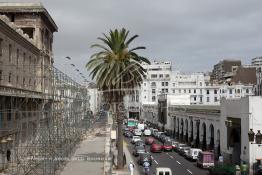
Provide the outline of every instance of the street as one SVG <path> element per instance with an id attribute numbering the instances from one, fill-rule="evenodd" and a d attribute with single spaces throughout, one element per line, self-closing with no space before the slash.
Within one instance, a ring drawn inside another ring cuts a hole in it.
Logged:
<path id="1" fill-rule="evenodd" d="M 171 168 L 173 174 L 184 175 L 196 174 L 199 175 L 207 175 L 209 174 L 207 170 L 199 169 L 201 168 L 196 167 L 196 163 L 185 159 L 185 158 L 173 151 L 172 152 L 152 153 L 150 151 L 150 145 L 146 145 L 146 151 L 150 152 L 150 153 L 152 156 L 153 160 L 152 165 L 150 168 L 150 175 L 153 174 L 157 166 L 158 167 L 167 167 Z M 133 149 L 134 145 L 130 142 L 130 139 L 126 138 L 125 139 L 126 144 L 128 144 L 128 148 L 131 154 L 133 151 Z M 139 171 L 141 175 L 143 174 L 143 167 L 137 164 L 137 162 L 135 162 L 137 167 L 139 168 Z M 138 159 L 134 157 L 134 161 Z M 143 140 L 146 138 L 142 137 L 142 141 Z M 159 141 L 155 141 L 158 143 L 159 143 Z"/>

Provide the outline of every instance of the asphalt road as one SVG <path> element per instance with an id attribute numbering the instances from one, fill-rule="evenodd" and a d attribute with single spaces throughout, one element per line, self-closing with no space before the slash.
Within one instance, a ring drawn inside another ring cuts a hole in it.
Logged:
<path id="1" fill-rule="evenodd" d="M 172 152 L 152 153 L 151 154 L 153 158 L 153 162 L 151 167 L 150 168 L 150 175 L 153 175 L 155 171 L 156 167 L 167 167 L 171 168 L 173 175 L 193 175 L 191 174 L 200 175 L 207 175 L 209 174 L 207 170 L 205 170 L 201 169 L 196 166 L 196 162 L 192 162 L 186 159 L 182 156 L 173 151 Z M 131 154 L 133 151 L 134 145 L 130 143 L 131 139 L 127 139 L 127 137 L 125 140 L 128 145 L 128 148 Z M 139 168 L 139 171 L 141 175 L 143 175 L 143 167 L 137 164 L 136 163 L 136 168 Z M 150 145 L 146 145 L 146 151 L 150 152 Z M 137 158 L 134 159 L 137 160 Z"/>

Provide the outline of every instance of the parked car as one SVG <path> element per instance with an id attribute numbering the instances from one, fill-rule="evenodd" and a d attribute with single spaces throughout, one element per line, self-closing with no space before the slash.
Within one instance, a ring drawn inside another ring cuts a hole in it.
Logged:
<path id="1" fill-rule="evenodd" d="M 137 146 L 134 148 L 133 155 L 136 156 L 137 156 L 142 153 L 146 153 L 145 148 L 144 146 Z"/>
<path id="2" fill-rule="evenodd" d="M 142 134 L 142 131 L 139 129 L 135 129 L 134 131 L 134 135 L 139 136 L 143 135 Z"/>
<path id="3" fill-rule="evenodd" d="M 159 139 L 160 139 L 161 135 L 164 135 L 164 132 L 157 132 L 156 134 L 156 138 Z"/>
<path id="4" fill-rule="evenodd" d="M 164 167 L 157 167 L 156 170 L 155 175 L 172 175 L 172 170 L 170 168 Z"/>
<path id="5" fill-rule="evenodd" d="M 143 165 L 144 162 L 149 162 L 150 165 L 152 165 L 152 156 L 148 153 L 141 153 L 140 155 L 139 153 L 138 163 L 139 165 Z"/>
<path id="6" fill-rule="evenodd" d="M 151 131 L 152 134 L 155 138 L 157 131 L 158 133 L 158 129 L 156 129 L 152 128 Z"/>
<path id="7" fill-rule="evenodd" d="M 132 143 L 134 144 L 135 142 L 141 140 L 140 136 L 133 136 L 131 142 Z"/>
<path id="8" fill-rule="evenodd" d="M 145 144 L 150 145 L 154 143 L 155 141 L 156 140 L 152 137 L 149 137 L 145 139 Z"/>
<path id="9" fill-rule="evenodd" d="M 207 168 L 214 167 L 214 154 L 213 152 L 209 152 L 205 151 L 206 152 L 199 152 L 199 155 L 197 161 L 197 166 L 203 168 Z"/>
<path id="10" fill-rule="evenodd" d="M 179 145 L 178 143 L 178 145 L 175 149 L 176 152 L 180 152 L 181 149 L 187 145 L 185 144 L 180 143 Z"/>
<path id="11" fill-rule="evenodd" d="M 186 158 L 190 160 L 194 160 L 192 161 L 197 160 L 199 153 L 203 151 L 200 149 L 195 148 L 191 148 L 187 154 L 186 153 Z"/>
<path id="12" fill-rule="evenodd" d="M 172 145 L 169 143 L 164 143 L 162 146 L 162 150 L 165 151 L 172 151 Z"/>
<path id="13" fill-rule="evenodd" d="M 144 132 L 144 136 L 151 136 L 151 130 L 149 129 L 145 129 Z"/>
<path id="14" fill-rule="evenodd" d="M 163 142 L 166 143 L 167 142 L 171 142 L 171 138 L 169 136 L 165 136 Z"/>
<path id="15" fill-rule="evenodd" d="M 180 142 L 175 141 L 171 141 L 172 146 L 173 150 L 175 150 L 179 143 Z"/>
<path id="16" fill-rule="evenodd" d="M 156 144 L 155 143 L 151 145 L 150 150 L 152 152 L 162 152 L 162 145 Z"/>
<path id="17" fill-rule="evenodd" d="M 125 131 L 124 134 L 125 137 L 130 138 L 134 135 L 129 131 Z"/>
<path id="18" fill-rule="evenodd" d="M 182 148 L 181 149 L 179 153 L 180 155 L 185 156 L 188 151 L 189 153 L 189 151 L 191 147 L 187 146 L 186 146 Z"/>

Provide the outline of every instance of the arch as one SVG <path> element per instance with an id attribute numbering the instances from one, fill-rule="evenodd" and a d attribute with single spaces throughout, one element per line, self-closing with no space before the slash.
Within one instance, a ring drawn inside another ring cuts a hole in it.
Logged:
<path id="1" fill-rule="evenodd" d="M 193 120 L 190 121 L 190 125 L 191 131 L 190 129 L 191 133 L 190 131 L 189 141 L 192 146 L 192 142 L 194 138 L 194 131 Z"/>
<path id="2" fill-rule="evenodd" d="M 188 119 L 186 119 L 185 122 L 185 132 L 186 132 L 184 136 L 185 136 L 184 140 L 187 144 L 188 142 Z"/>
<path id="3" fill-rule="evenodd" d="M 220 131 L 218 128 L 217 132 L 217 136 L 216 140 L 217 144 L 216 154 L 217 158 L 218 160 L 218 158 L 221 154 L 220 145 Z"/>
<path id="4" fill-rule="evenodd" d="M 214 149 L 214 143 L 215 145 L 214 140 L 214 128 L 213 124 L 210 124 L 209 128 L 210 140 L 209 145 L 209 149 L 212 150 Z"/>
<path id="5" fill-rule="evenodd" d="M 233 148 L 232 157 L 232 163 L 235 164 L 240 164 L 241 160 L 240 158 L 241 152 L 241 133 L 240 128 L 230 128 L 229 136 L 228 145 Z"/>
<path id="6" fill-rule="evenodd" d="M 180 120 L 181 119 L 177 118 L 176 129 L 177 127 L 176 136 L 176 140 L 179 140 L 180 126 Z"/>
<path id="7" fill-rule="evenodd" d="M 195 122 L 196 128 L 196 137 L 194 147 L 196 148 L 200 148 L 200 120 L 196 120 L 196 124 Z"/>
<path id="8" fill-rule="evenodd" d="M 203 122 L 201 128 L 202 133 L 201 131 L 202 135 L 202 147 L 201 145 L 202 149 L 202 150 L 206 150 L 207 149 L 206 136 L 206 126 L 205 122 Z"/>
<path id="9" fill-rule="evenodd" d="M 181 119 L 181 133 L 179 139 L 181 141 L 183 141 L 183 137 L 184 129 L 184 121 L 185 120 Z"/>

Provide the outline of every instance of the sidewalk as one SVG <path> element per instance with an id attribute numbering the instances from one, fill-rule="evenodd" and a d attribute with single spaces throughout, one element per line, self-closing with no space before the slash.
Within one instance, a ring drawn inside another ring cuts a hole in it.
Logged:
<path id="1" fill-rule="evenodd" d="M 130 173 L 128 169 L 128 165 L 131 160 L 135 165 L 134 174 L 135 175 L 139 175 L 138 166 L 136 163 L 136 160 L 134 160 L 132 155 L 129 151 L 127 147 L 127 143 L 125 141 L 124 143 L 124 149 L 123 147 L 124 151 L 124 152 L 126 156 L 126 164 L 123 170 L 113 170 L 112 175 L 130 175 Z"/>
<path id="2" fill-rule="evenodd" d="M 89 134 L 84 141 L 82 141 L 74 154 L 74 155 L 70 161 L 63 170 L 60 175 L 102 175 L 103 173 L 104 161 L 104 153 L 105 137 L 105 133 L 106 131 L 102 128 L 104 127 L 101 127 L 97 129 L 96 128 L 94 132 Z"/>

